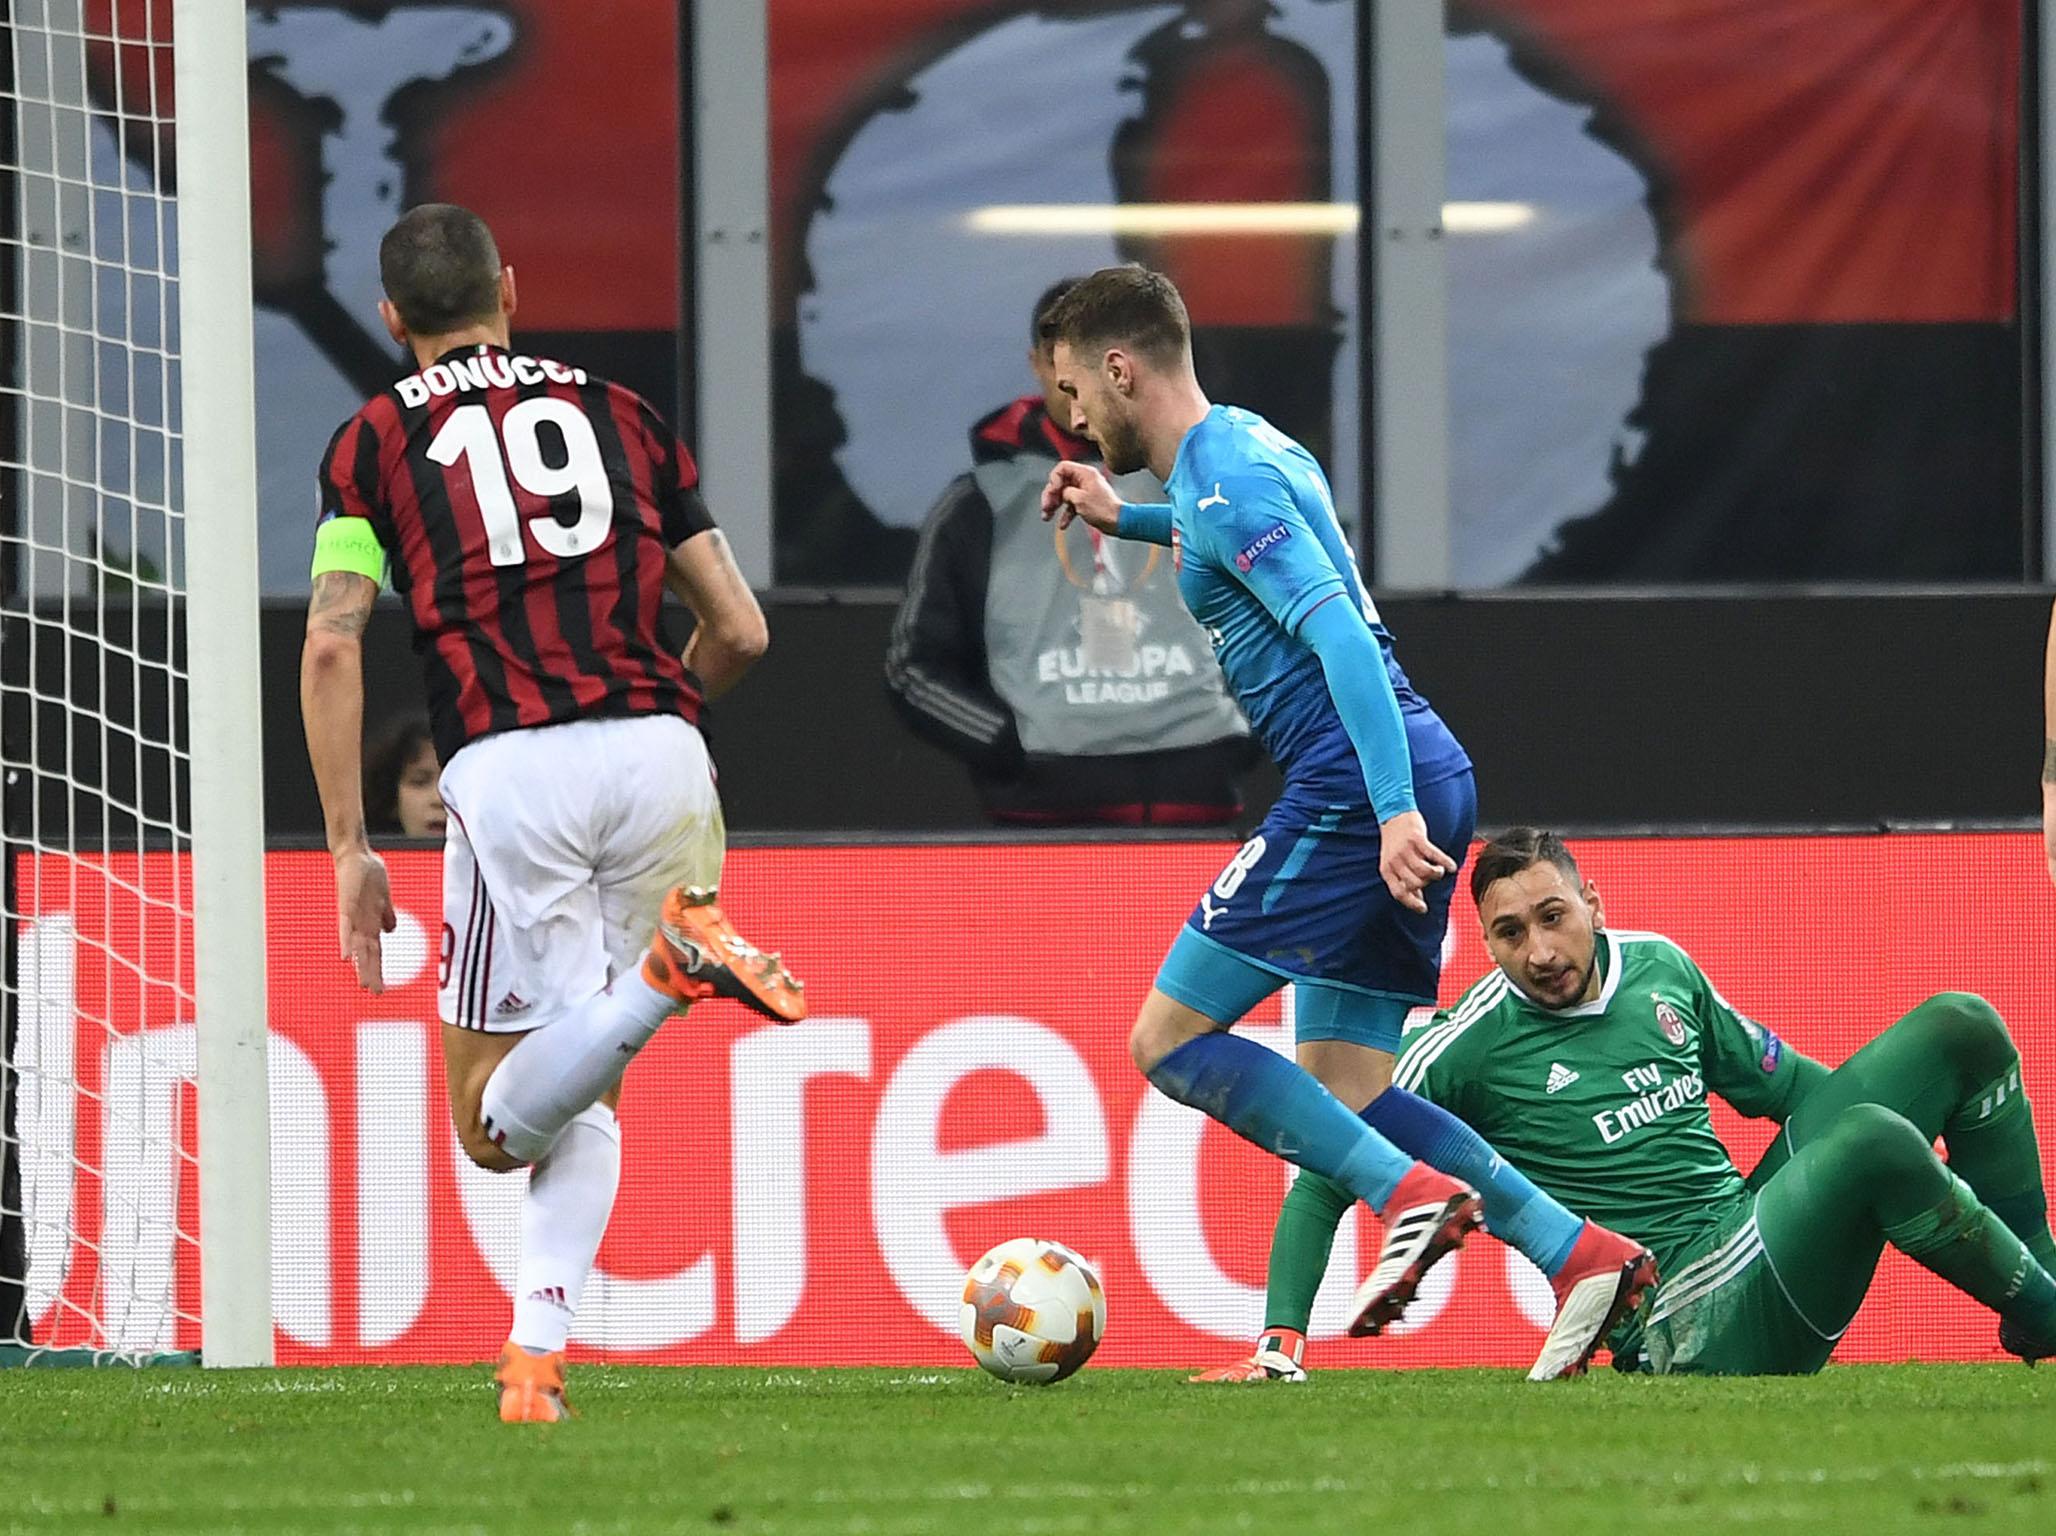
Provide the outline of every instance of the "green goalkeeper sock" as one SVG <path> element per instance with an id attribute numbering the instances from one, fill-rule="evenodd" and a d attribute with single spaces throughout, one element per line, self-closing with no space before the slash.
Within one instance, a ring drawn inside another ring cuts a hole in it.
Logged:
<path id="1" fill-rule="evenodd" d="M 1271 1246 L 1267 1276 L 1266 1329 L 1285 1328 L 1301 1334 L 1307 1333 L 1313 1304 L 1324 1276 L 1337 1227 L 1355 1200 L 1347 1190 L 1322 1176 L 1303 1169 L 1295 1177 L 1280 1210 Z"/>
<path id="2" fill-rule="evenodd" d="M 1881 1225 L 1885 1236 L 1896 1247 L 2000 1315 L 2026 1325 L 2042 1337 L 2056 1337 L 2056 1282 L 2006 1224 L 1981 1202 L 1962 1179 L 1938 1166 L 1936 1171 L 1947 1184 L 1939 1200 L 1926 1201 L 1917 1213 Z"/>
<path id="3" fill-rule="evenodd" d="M 2051 1236 L 2041 1161 L 2030 1103 L 2023 1091 L 2017 1058 L 2007 1072 L 1969 1095 L 1950 1118 L 1943 1131 L 1951 1169 L 2021 1241 L 2043 1269 L 2056 1274 L 2056 1240 Z"/>

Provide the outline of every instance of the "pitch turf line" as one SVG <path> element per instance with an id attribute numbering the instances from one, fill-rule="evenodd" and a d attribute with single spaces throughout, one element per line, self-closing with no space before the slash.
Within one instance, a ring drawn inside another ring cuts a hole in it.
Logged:
<path id="1" fill-rule="evenodd" d="M 2036 1458 L 2012 1463 L 1959 1463 L 1934 1467 L 1919 1466 L 1792 1469 L 1741 1468 L 1732 1474 L 1708 1478 L 1674 1474 L 1670 1478 L 1610 1479 L 1544 1479 L 1533 1476 L 1514 1482 L 1490 1474 L 1480 1477 L 1404 1482 L 1409 1490 L 1431 1493 L 1483 1488 L 1508 1491 L 1604 1491 L 1625 1482 L 1655 1490 L 1729 1488 L 1790 1485 L 1827 1486 L 1839 1483 L 1871 1483 L 1894 1477 L 1933 1482 L 2004 1480 L 2047 1474 L 2053 1464 Z M 810 1497 L 813 1503 L 922 1501 L 934 1503 L 979 1502 L 994 1498 L 1032 1502 L 1148 1497 L 1157 1490 L 1146 1484 L 973 1483 L 919 1490 L 913 1493 L 816 1489 Z M 1180 1493 L 1210 1499 L 1256 1499 L 1292 1495 L 1376 1496 L 1392 1487 L 1390 1478 L 1244 1479 L 1224 1484 L 1182 1484 Z"/>
<path id="2" fill-rule="evenodd" d="M 955 1536 L 978 1531 L 1119 1536 L 1238 1531 L 1548 1533 L 1620 1528 L 1858 1532 L 2056 1529 L 2050 1429 L 2056 1426 L 2056 1373 L 1998 1366 L 1836 1370 L 1816 1379 L 1733 1382 L 1595 1380 L 1537 1388 L 1506 1372 L 1328 1372 L 1304 1388 L 1195 1388 L 1176 1374 L 1095 1370 L 1052 1390 L 1010 1390 L 973 1371 L 579 1370 L 572 1379 L 584 1419 L 539 1431 L 497 1425 L 484 1369 L 250 1373 L 8 1373 L 0 1376 L 0 1532 L 109 1530 L 122 1523 L 175 1532 L 557 1532 L 730 1531 L 832 1536 Z"/>

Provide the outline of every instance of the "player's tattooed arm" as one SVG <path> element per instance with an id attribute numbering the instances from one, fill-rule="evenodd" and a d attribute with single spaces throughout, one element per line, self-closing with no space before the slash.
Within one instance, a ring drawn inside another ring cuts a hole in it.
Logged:
<path id="1" fill-rule="evenodd" d="M 709 700 L 726 693 L 768 648 L 769 636 L 765 618 L 720 529 L 710 529 L 690 537 L 670 550 L 667 563 L 666 584 L 692 611 L 697 623 L 683 656 L 684 664 L 699 677 Z"/>
<path id="2" fill-rule="evenodd" d="M 378 590 L 377 585 L 362 575 L 344 571 L 327 571 L 315 577 L 310 602 L 307 626 L 310 635 L 318 631 L 353 637 L 361 635 L 368 621 Z"/>
<path id="3" fill-rule="evenodd" d="M 361 638 L 377 595 L 377 583 L 354 572 L 328 571 L 315 577 L 308 611 L 301 669 L 301 703 L 308 748 L 318 784 L 331 851 L 366 846 L 360 768 L 363 697 Z"/>
<path id="4" fill-rule="evenodd" d="M 382 990 L 381 935 L 396 923 L 384 866 L 369 846 L 362 799 L 361 766 L 363 695 L 361 638 L 377 594 L 377 583 L 358 573 L 332 570 L 316 575 L 309 607 L 301 670 L 301 702 L 306 739 L 323 809 L 328 844 L 335 863 L 339 947 L 362 985 L 375 992 Z"/>

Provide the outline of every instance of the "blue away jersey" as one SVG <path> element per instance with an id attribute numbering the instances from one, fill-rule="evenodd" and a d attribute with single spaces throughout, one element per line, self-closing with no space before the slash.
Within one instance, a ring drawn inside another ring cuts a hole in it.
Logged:
<path id="1" fill-rule="evenodd" d="M 1335 514 L 1326 478 L 1312 454 L 1254 412 L 1217 404 L 1184 438 L 1167 484 L 1182 598 L 1209 637 L 1226 681 L 1252 727 L 1286 776 L 1285 792 L 1315 795 L 1325 807 L 1362 806 L 1369 803 L 1362 768 L 1330 694 L 1321 658 L 1296 636 L 1301 621 L 1324 600 L 1346 601 L 1362 614 L 1377 640 L 1406 725 L 1414 785 L 1431 784 L 1470 767 L 1465 751 L 1402 671 L 1374 603 L 1363 587 Z"/>

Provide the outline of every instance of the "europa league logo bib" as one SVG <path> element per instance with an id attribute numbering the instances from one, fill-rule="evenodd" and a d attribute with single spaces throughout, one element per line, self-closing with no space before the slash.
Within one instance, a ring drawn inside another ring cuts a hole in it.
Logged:
<path id="1" fill-rule="evenodd" d="M 1081 522 L 1054 534 L 1057 557 L 1069 583 L 1079 591 L 1079 626 L 1081 661 L 1088 674 L 1132 675 L 1139 667 L 1138 644 L 1143 622 L 1139 607 L 1125 594 L 1143 589 L 1153 573 L 1160 554 L 1158 546 L 1107 539 Z M 1073 557 L 1072 542 L 1078 529 L 1088 536 L 1092 563 L 1086 570 Z"/>

